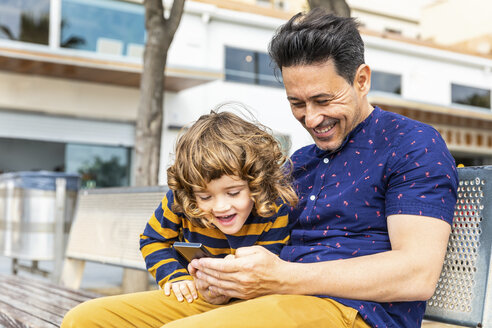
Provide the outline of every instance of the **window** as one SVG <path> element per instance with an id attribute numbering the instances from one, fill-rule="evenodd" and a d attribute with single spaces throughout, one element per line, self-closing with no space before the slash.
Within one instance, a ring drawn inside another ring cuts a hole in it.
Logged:
<path id="1" fill-rule="evenodd" d="M 451 84 L 451 92 L 452 102 L 454 103 L 486 108 L 490 109 L 491 107 L 490 98 L 491 100 L 491 91 L 488 89 L 484 89 L 466 86 L 461 85 L 457 84 Z"/>
<path id="2" fill-rule="evenodd" d="M 21 41 L 47 45 L 49 41 L 49 24 L 50 0 L 0 0 L 0 39 L 4 39 Z"/>
<path id="3" fill-rule="evenodd" d="M 145 33 L 144 10 L 143 5 L 111 0 L 62 0 L 61 47 L 87 50 L 116 55 L 135 56 L 142 56 L 145 40 Z"/>
<path id="4" fill-rule="evenodd" d="M 226 47 L 225 52 L 225 72 L 226 74 L 225 79 L 228 81 L 232 81 L 253 84 L 277 87 L 283 87 L 282 83 L 278 81 L 274 74 L 274 70 L 269 56 L 265 53 L 230 47 Z"/>
<path id="5" fill-rule="evenodd" d="M 282 10 L 286 10 L 286 4 L 284 0 L 257 0 L 256 3 L 261 6 L 266 7 L 278 9 Z"/>
<path id="6" fill-rule="evenodd" d="M 272 5 L 272 1 L 270 0 L 257 0 L 256 3 L 261 6 L 267 7 L 271 7 Z"/>
<path id="7" fill-rule="evenodd" d="M 273 133 L 274 136 L 277 141 L 279 142 L 281 149 L 285 156 L 289 156 L 289 154 L 291 150 L 291 138 L 289 135 L 283 134 Z"/>
<path id="8" fill-rule="evenodd" d="M 402 33 L 402 31 L 398 29 L 387 27 L 383 29 L 385 30 L 383 31 L 390 33 L 397 34 L 401 35 Z"/>
<path id="9" fill-rule="evenodd" d="M 40 170 L 55 171 L 64 171 L 65 149 L 65 144 L 61 143 L 22 139 L 6 138 L 0 138 L 0 153 L 9 155 L 0 157 L 0 173 L 20 171 L 36 171 Z"/>
<path id="10" fill-rule="evenodd" d="M 69 173 L 79 174 L 81 177 L 81 183 L 83 188 L 107 187 L 122 186 L 128 186 L 130 181 L 130 150 L 124 147 L 104 146 L 73 144 L 67 144 L 65 154 L 66 172 Z"/>
<path id="11" fill-rule="evenodd" d="M 0 152 L 9 154 L 9 156 L 0 157 L 0 173 L 19 171 L 36 171 L 40 170 L 57 171 L 81 175 L 81 184 L 83 188 L 128 186 L 130 181 L 130 148 L 123 147 L 76 144 L 69 144 L 58 142 L 50 142 L 44 141 L 0 138 Z"/>
<path id="12" fill-rule="evenodd" d="M 391 93 L 401 95 L 401 75 L 389 73 L 378 71 L 372 71 L 371 78 L 371 89 L 375 91 L 379 91 Z"/>

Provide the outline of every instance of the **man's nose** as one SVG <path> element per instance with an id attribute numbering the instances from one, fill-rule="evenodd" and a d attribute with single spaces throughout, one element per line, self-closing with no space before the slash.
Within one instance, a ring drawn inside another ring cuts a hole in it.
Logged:
<path id="1" fill-rule="evenodd" d="M 306 107 L 306 111 L 304 119 L 305 125 L 308 128 L 314 128 L 318 126 L 321 122 L 322 121 L 322 117 L 311 104 L 307 104 Z"/>

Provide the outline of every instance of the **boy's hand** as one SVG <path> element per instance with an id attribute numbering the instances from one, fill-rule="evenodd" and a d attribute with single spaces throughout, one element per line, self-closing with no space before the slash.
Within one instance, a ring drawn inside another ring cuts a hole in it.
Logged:
<path id="1" fill-rule="evenodd" d="M 171 294 L 171 289 L 179 302 L 183 302 L 184 298 L 190 303 L 199 297 L 196 289 L 194 281 L 188 280 L 184 280 L 171 283 L 165 283 L 164 288 L 164 292 L 167 297 Z"/>
<path id="2" fill-rule="evenodd" d="M 217 305 L 224 304 L 228 303 L 230 301 L 231 297 L 214 293 L 209 289 L 210 285 L 206 281 L 200 280 L 195 280 L 195 285 L 199 292 L 201 297 L 208 303 Z M 196 278 L 195 274 L 196 274 L 197 270 L 190 264 L 188 266 L 188 270 L 193 277 Z M 233 258 L 233 255 L 228 255 L 229 258 Z"/>
<path id="3" fill-rule="evenodd" d="M 231 297 L 223 295 L 219 295 L 215 294 L 207 288 L 208 289 L 201 290 L 203 289 L 199 289 L 201 297 L 207 302 L 211 304 L 219 305 L 228 303 L 230 301 Z"/>

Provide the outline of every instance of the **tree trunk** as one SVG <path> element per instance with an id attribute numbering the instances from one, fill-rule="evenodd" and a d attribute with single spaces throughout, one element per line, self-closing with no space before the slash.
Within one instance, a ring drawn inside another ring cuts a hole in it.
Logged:
<path id="1" fill-rule="evenodd" d="M 346 17 L 350 17 L 351 12 L 350 9 L 345 0 L 308 0 L 308 2 L 310 9 L 312 9 L 318 7 L 324 8 L 336 15 L 339 16 Z"/>
<path id="2" fill-rule="evenodd" d="M 144 0 L 146 20 L 147 40 L 145 47 L 142 73 L 140 87 L 140 99 L 137 116 L 135 143 L 135 186 L 150 186 L 158 184 L 158 180 L 162 129 L 163 125 L 164 75 L 168 51 L 182 16 L 185 0 L 174 0 L 170 13 L 169 18 L 165 18 L 162 0 Z M 122 288 L 124 293 L 148 290 L 148 273 L 129 269 L 124 269 Z"/>
<path id="3" fill-rule="evenodd" d="M 163 122 L 163 100 L 164 73 L 167 57 L 167 53 L 181 18 L 185 0 L 174 0 L 169 18 L 165 19 L 162 0 L 144 0 L 146 18 L 147 40 L 144 53 L 144 64 L 140 87 L 141 94 L 137 118 L 135 144 L 135 186 L 142 186 L 157 185 L 159 171 L 161 138 Z"/>

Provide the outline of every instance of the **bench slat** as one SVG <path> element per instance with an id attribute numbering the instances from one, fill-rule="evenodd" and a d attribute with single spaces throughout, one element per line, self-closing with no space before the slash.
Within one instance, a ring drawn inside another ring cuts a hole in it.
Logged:
<path id="1" fill-rule="evenodd" d="M 157 206 L 165 194 L 164 188 L 153 192 L 127 193 L 94 193 L 87 191 L 79 195 L 76 213 L 69 239 L 66 255 L 69 258 L 88 260 L 125 267 L 145 270 L 145 264 L 139 249 L 139 236 Z"/>
<path id="2" fill-rule="evenodd" d="M 47 291 L 38 289 L 32 286 L 26 285 L 11 284 L 6 282 L 0 281 L 0 288 L 3 294 L 9 297 L 19 299 L 23 299 L 26 305 L 42 308 L 54 314 L 67 311 L 81 302 L 82 301 L 76 301 L 68 297 L 61 297 L 55 293 L 51 293 Z"/>
<path id="3" fill-rule="evenodd" d="M 79 303 L 87 300 L 101 296 L 101 295 L 87 291 L 78 290 L 65 288 L 59 285 L 44 281 L 40 281 L 32 279 L 26 279 L 18 276 L 4 275 L 0 275 L 0 279 L 9 283 L 16 285 L 20 288 L 29 288 L 43 292 L 49 293 L 55 297 L 62 297 L 67 298 Z"/>
<path id="4" fill-rule="evenodd" d="M 58 327 L 61 323 L 61 318 L 36 308 L 26 306 L 26 304 L 21 301 L 15 300 L 3 294 L 0 294 L 0 311 L 2 316 L 0 316 L 0 323 L 6 327 L 26 327 L 47 328 Z"/>
<path id="5" fill-rule="evenodd" d="M 17 328 L 52 328 L 59 327 L 59 325 L 53 324 L 32 316 L 27 312 L 16 308 L 0 300 L 0 327 Z"/>
<path id="6" fill-rule="evenodd" d="M 73 307 L 82 302 L 98 295 L 87 292 L 71 290 L 49 283 L 42 281 L 31 280 L 25 277 L 16 276 L 0 275 L 0 318 L 0 327 L 30 327 L 45 328 L 59 327 L 66 312 Z"/>

